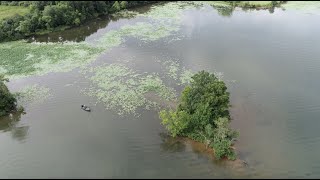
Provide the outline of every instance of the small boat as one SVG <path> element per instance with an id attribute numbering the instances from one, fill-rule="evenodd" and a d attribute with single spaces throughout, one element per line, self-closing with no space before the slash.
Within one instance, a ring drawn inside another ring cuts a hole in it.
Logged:
<path id="1" fill-rule="evenodd" d="M 90 108 L 85 105 L 81 105 L 81 110 L 82 108 L 85 112 L 86 111 L 90 112 L 92 110 Z"/>

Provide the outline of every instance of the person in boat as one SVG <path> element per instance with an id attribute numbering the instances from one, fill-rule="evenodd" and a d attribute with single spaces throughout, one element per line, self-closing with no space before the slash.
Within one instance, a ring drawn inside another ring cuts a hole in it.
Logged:
<path id="1" fill-rule="evenodd" d="M 86 111 L 91 111 L 90 108 L 85 105 L 81 105 L 81 108 Z"/>

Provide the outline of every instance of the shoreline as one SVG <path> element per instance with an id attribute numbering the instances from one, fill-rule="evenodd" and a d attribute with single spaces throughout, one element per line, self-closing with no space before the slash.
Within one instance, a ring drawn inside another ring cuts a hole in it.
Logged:
<path id="1" fill-rule="evenodd" d="M 214 154 L 214 149 L 209 147 L 207 148 L 205 144 L 204 143 L 193 140 L 187 137 L 173 137 L 167 134 L 165 134 L 165 138 L 167 143 L 170 145 L 174 145 L 178 143 L 182 143 L 186 145 L 190 145 L 191 148 L 193 152 L 205 155 L 211 160 L 218 164 L 226 165 L 226 166 L 234 168 L 239 168 L 237 169 L 243 170 L 249 166 L 245 161 L 239 158 L 237 155 L 235 160 L 230 160 L 225 157 L 219 160 L 217 160 Z M 236 150 L 235 146 L 230 147 L 237 153 Z"/>

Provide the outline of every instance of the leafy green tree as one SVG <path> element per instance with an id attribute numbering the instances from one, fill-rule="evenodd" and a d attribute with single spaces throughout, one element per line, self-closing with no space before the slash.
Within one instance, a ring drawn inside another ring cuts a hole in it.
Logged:
<path id="1" fill-rule="evenodd" d="M 85 1 L 0 1 L 1 4 L 6 5 L 14 5 L 16 6 L 21 5 L 30 7 L 30 13 L 23 16 L 19 16 L 19 15 L 4 19 L 0 21 L 0 41 L 15 40 L 20 39 L 24 37 L 35 33 L 42 30 L 53 30 L 56 28 L 63 26 L 77 26 L 85 22 L 86 20 L 118 11 L 122 9 L 129 8 L 135 6 L 142 5 L 150 3 L 154 3 L 158 1 L 154 1 Z"/>
<path id="2" fill-rule="evenodd" d="M 162 111 L 160 111 L 160 116 L 163 121 L 162 120 L 162 124 L 166 126 L 167 130 L 170 132 L 173 137 L 175 137 L 178 135 L 184 134 L 183 133 L 183 132 L 188 126 L 190 121 L 189 121 L 190 119 L 188 115 L 185 111 L 177 111 L 179 112 L 171 111 L 168 112 L 164 110 Z"/>
<path id="3" fill-rule="evenodd" d="M 232 140 L 238 136 L 238 134 L 237 132 L 232 130 L 228 127 L 229 125 L 229 120 L 226 118 L 219 118 L 216 122 L 215 120 L 216 128 L 212 130 L 214 135 L 213 140 L 211 143 L 211 147 L 213 147 L 215 151 L 215 154 L 218 159 L 224 157 L 226 154 L 229 159 L 233 160 L 235 159 L 235 155 L 234 151 L 230 148 L 232 144 Z"/>
<path id="4" fill-rule="evenodd" d="M 190 87 L 186 87 L 182 93 L 182 100 L 178 107 L 178 110 L 184 110 L 191 114 L 199 114 L 196 118 L 200 118 L 209 119 L 208 121 L 211 125 L 215 126 L 213 121 L 221 117 L 231 118 L 228 110 L 229 106 L 229 92 L 226 91 L 227 89 L 224 82 L 220 80 L 212 74 L 204 71 L 200 71 L 200 72 L 196 74 L 192 77 L 192 81 Z"/>
<path id="5" fill-rule="evenodd" d="M 0 116 L 2 116 L 8 114 L 8 113 L 16 108 L 16 100 L 14 96 L 10 93 L 6 85 L 5 86 L 5 82 L 8 82 L 9 80 L 5 78 L 3 77 L 5 76 L 0 75 Z"/>
<path id="6" fill-rule="evenodd" d="M 127 8 L 128 2 L 126 1 L 121 1 L 120 4 L 120 8 L 123 9 Z"/>
<path id="7" fill-rule="evenodd" d="M 110 10 L 110 12 L 115 12 L 120 10 L 121 9 L 120 5 L 118 1 L 115 1 L 115 2 L 112 6 Z"/>
<path id="8" fill-rule="evenodd" d="M 229 106 L 229 94 L 224 82 L 220 80 L 213 74 L 204 71 L 200 71 L 192 77 L 191 85 L 185 87 L 180 98 L 176 111 L 170 110 L 171 111 L 161 110 L 159 114 L 163 124 L 173 137 L 180 136 L 188 137 L 197 141 L 204 142 L 207 146 L 215 149 L 215 154 L 218 159 L 226 156 L 230 159 L 234 159 L 235 155 L 231 148 L 232 143 L 232 139 L 236 137 L 237 133 L 228 127 L 230 121 Z"/>

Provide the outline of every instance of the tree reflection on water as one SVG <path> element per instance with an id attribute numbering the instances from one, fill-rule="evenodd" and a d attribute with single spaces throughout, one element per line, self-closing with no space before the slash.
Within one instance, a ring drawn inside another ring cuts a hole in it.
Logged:
<path id="1" fill-rule="evenodd" d="M 13 113 L 9 116 L 5 116 L 0 118 L 0 132 L 3 133 L 10 132 L 13 139 L 15 139 L 19 141 L 22 141 L 26 139 L 28 133 L 29 127 L 30 126 L 23 126 L 19 123 L 21 119 L 21 115 L 25 113 L 22 112 L 17 112 Z"/>
<path id="2" fill-rule="evenodd" d="M 185 151 L 186 147 L 185 143 L 181 140 L 178 138 L 174 138 L 165 133 L 161 133 L 158 135 L 160 135 L 162 142 L 160 146 L 161 146 L 161 149 L 167 152 L 180 152 Z"/>

